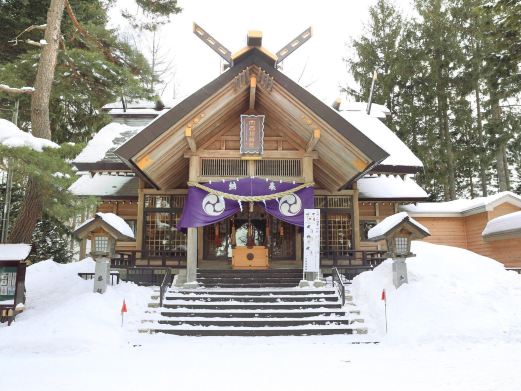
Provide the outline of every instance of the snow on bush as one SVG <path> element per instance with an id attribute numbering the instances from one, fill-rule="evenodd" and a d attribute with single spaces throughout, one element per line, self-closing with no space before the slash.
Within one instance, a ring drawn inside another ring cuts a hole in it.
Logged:
<path id="1" fill-rule="evenodd" d="M 35 137 L 31 134 L 21 130 L 13 123 L 7 120 L 0 118 L 0 145 L 2 145 L 10 148 L 19 147 L 27 147 L 39 152 L 42 152 L 43 148 L 58 148 L 59 146 L 55 143 L 46 139 Z"/>
<path id="2" fill-rule="evenodd" d="M 414 241 L 411 250 L 418 256 L 407 260 L 409 283 L 395 290 L 392 280 L 392 260 L 387 260 L 372 271 L 362 273 L 354 279 L 352 289 L 356 303 L 360 306 L 367 323 L 386 341 L 391 342 L 411 343 L 440 341 L 458 341 L 479 342 L 485 340 L 521 341 L 521 276 L 514 272 L 506 271 L 501 263 L 494 260 L 463 249 Z M 387 295 L 388 334 L 385 338 L 384 302 L 380 299 L 383 288 Z"/>
<path id="3" fill-rule="evenodd" d="M 26 283 L 27 297 L 25 311 L 17 317 L 12 326 L 0 325 L 0 351 L 25 351 L 46 353 L 60 351 L 83 351 L 108 349 L 128 344 L 128 339 L 137 333 L 152 293 L 152 289 L 122 282 L 118 285 L 109 286 L 105 294 L 93 294 L 93 280 L 82 280 L 76 273 L 81 272 L 94 272 L 95 263 L 90 257 L 81 261 L 68 264 L 59 264 L 50 260 L 38 262 L 27 269 Z M 125 298 L 129 312 L 125 316 L 125 324 L 122 329 L 120 309 Z"/>

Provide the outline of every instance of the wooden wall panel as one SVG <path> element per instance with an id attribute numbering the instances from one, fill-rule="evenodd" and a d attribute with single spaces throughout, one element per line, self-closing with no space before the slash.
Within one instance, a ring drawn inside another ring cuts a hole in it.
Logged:
<path id="1" fill-rule="evenodd" d="M 482 233 L 488 221 L 488 217 L 486 212 L 481 213 L 465 217 L 467 228 L 467 235 L 468 249 L 482 255 L 489 256 L 493 256 L 492 250 L 490 244 L 484 241 L 482 237 Z"/>
<path id="2" fill-rule="evenodd" d="M 491 251 L 494 255 L 493 258 L 497 260 L 502 262 L 506 267 L 521 267 L 521 243 L 520 239 L 507 239 L 505 240 L 499 240 L 491 242 L 488 242 Z"/>
<path id="3" fill-rule="evenodd" d="M 379 202 L 379 214 L 382 218 L 382 219 L 388 216 L 392 215 L 396 213 L 395 208 L 395 203 L 389 202 Z"/>
<path id="4" fill-rule="evenodd" d="M 508 203 L 503 203 L 503 204 L 496 206 L 492 211 L 488 212 L 489 218 L 489 220 L 507 214 L 519 211 L 521 210 L 521 208 L 518 207 Z"/>
<path id="5" fill-rule="evenodd" d="M 376 203 L 374 202 L 359 202 L 358 204 L 360 217 L 361 216 L 366 217 L 376 216 Z"/>
<path id="6" fill-rule="evenodd" d="M 431 235 L 423 240 L 430 243 L 453 246 L 463 248 L 467 248 L 467 244 L 466 223 L 465 218 L 459 217 L 414 217 L 415 220 L 429 229 Z"/>

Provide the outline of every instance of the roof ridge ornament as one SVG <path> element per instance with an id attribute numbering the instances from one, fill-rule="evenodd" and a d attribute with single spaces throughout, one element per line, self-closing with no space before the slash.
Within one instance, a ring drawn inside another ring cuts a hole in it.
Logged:
<path id="1" fill-rule="evenodd" d="M 193 30 L 194 34 L 213 50 L 222 58 L 223 58 L 230 67 L 233 66 L 233 60 L 238 57 L 238 55 L 253 48 L 257 48 L 264 52 L 268 53 L 270 57 L 274 57 L 276 67 L 291 54 L 311 38 L 312 34 L 312 27 L 310 26 L 281 49 L 274 55 L 270 53 L 264 48 L 262 46 L 262 32 L 254 30 L 248 31 L 247 36 L 247 47 L 232 56 L 231 51 L 224 46 L 200 26 L 197 23 L 193 22 Z"/>

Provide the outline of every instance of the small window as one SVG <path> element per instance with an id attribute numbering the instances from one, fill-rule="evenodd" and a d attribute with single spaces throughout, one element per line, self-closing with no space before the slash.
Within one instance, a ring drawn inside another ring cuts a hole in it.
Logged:
<path id="1" fill-rule="evenodd" d="M 395 237 L 396 254 L 399 255 L 407 255 L 408 251 L 408 243 L 409 239 L 406 237 Z"/>
<path id="2" fill-rule="evenodd" d="M 373 220 L 369 221 L 360 221 L 360 236 L 362 241 L 367 241 L 368 239 L 368 233 L 370 229 L 377 225 L 377 222 Z"/>
<path id="3" fill-rule="evenodd" d="M 108 237 L 104 236 L 96 236 L 94 240 L 94 248 L 95 252 L 100 253 L 109 253 L 109 242 Z"/>

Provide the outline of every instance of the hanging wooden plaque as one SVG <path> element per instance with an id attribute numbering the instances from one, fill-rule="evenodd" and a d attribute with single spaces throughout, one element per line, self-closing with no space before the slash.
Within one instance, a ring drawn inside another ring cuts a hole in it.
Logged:
<path id="1" fill-rule="evenodd" d="M 240 151 L 241 154 L 257 155 L 261 155 L 263 152 L 264 124 L 265 115 L 241 115 Z"/>

